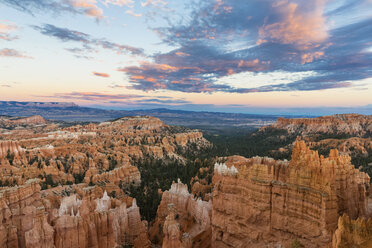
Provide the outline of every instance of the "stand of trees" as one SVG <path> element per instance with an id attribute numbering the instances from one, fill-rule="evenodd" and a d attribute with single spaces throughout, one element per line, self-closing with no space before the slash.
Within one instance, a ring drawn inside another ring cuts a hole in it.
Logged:
<path id="1" fill-rule="evenodd" d="M 158 205 L 160 204 L 161 196 L 158 190 L 161 189 L 162 191 L 169 190 L 173 181 L 175 181 L 179 178 L 182 182 L 188 185 L 190 191 L 190 181 L 198 172 L 201 167 L 209 167 L 213 166 L 215 159 L 211 149 L 207 149 L 197 155 L 192 152 L 186 152 L 182 155 L 187 158 L 187 159 L 185 164 L 179 161 L 172 159 L 162 159 L 148 158 L 135 161 L 134 163 L 138 168 L 141 174 L 141 184 L 137 186 L 133 185 L 129 187 L 121 187 L 124 191 L 137 200 L 137 204 L 140 208 L 141 216 L 145 219 L 150 222 L 155 218 Z M 197 159 L 197 157 L 202 157 L 203 159 Z"/>

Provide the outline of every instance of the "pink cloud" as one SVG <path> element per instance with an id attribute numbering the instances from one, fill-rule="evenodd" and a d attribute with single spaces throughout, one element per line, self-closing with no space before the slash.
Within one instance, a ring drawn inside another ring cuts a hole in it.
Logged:
<path id="1" fill-rule="evenodd" d="M 239 68 L 242 67 L 253 67 L 258 65 L 260 61 L 257 59 L 253 60 L 241 60 L 238 62 L 238 66 Z"/>
<path id="2" fill-rule="evenodd" d="M 273 7 L 277 12 L 281 18 L 281 20 L 277 22 L 263 25 L 259 30 L 259 39 L 256 44 L 264 43 L 271 40 L 285 44 L 294 44 L 303 49 L 308 49 L 315 44 L 325 41 L 328 36 L 325 17 L 323 15 L 326 0 L 321 0 L 307 1 L 299 3 L 294 3 L 293 1 L 283 0 L 273 4 Z"/>
<path id="3" fill-rule="evenodd" d="M 128 10 L 124 13 L 126 13 L 130 15 L 138 18 L 142 16 L 142 14 L 138 13 L 136 13 L 132 10 Z"/>
<path id="4" fill-rule="evenodd" d="M 106 73 L 94 72 L 92 73 L 96 76 L 103 77 L 107 78 L 111 76 L 110 75 Z"/>
<path id="5" fill-rule="evenodd" d="M 307 53 L 302 54 L 301 58 L 302 62 L 302 64 L 309 63 L 313 62 L 314 59 L 317 59 L 323 56 L 324 54 L 324 52 L 320 51 L 317 52 Z"/>
<path id="6" fill-rule="evenodd" d="M 176 52 L 175 54 L 178 56 L 191 56 L 189 54 L 182 52 Z"/>
<path id="7" fill-rule="evenodd" d="M 97 6 L 97 4 L 96 0 L 68 0 L 68 2 L 71 6 L 84 13 L 88 16 L 97 18 L 98 20 L 103 18 L 103 10 Z"/>
<path id="8" fill-rule="evenodd" d="M 9 41 L 14 40 L 18 38 L 17 36 L 11 36 L 10 33 L 11 32 L 14 30 L 18 29 L 18 27 L 12 23 L 8 21 L 3 21 L 1 22 L 0 23 L 0 38 L 1 40 L 5 40 Z"/>
<path id="9" fill-rule="evenodd" d="M 34 57 L 27 56 L 18 51 L 14 49 L 11 49 L 5 48 L 0 50 L 0 56 L 6 57 L 23 58 L 28 58 L 32 59 Z"/>

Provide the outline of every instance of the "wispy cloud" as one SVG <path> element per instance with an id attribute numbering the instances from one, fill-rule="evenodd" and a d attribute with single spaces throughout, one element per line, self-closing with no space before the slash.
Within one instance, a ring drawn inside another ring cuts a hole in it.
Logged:
<path id="1" fill-rule="evenodd" d="M 118 100 L 125 100 L 137 98 L 141 98 L 144 97 L 140 95 L 128 94 L 110 94 L 94 92 L 72 92 L 70 93 L 57 93 L 50 97 L 56 98 L 67 99 L 81 100 L 92 101 L 99 101 Z"/>
<path id="2" fill-rule="evenodd" d="M 125 88 L 125 86 L 115 83 L 110 84 L 108 87 L 111 88 L 116 89 L 121 88 Z"/>
<path id="3" fill-rule="evenodd" d="M 126 10 L 128 11 L 124 12 L 130 15 L 138 18 L 142 16 L 143 15 L 139 13 L 135 13 L 133 10 L 129 9 L 131 10 Z"/>
<path id="4" fill-rule="evenodd" d="M 144 56 L 144 52 L 143 49 L 134 47 L 128 45 L 124 45 L 112 42 L 107 40 L 103 38 L 95 38 L 85 33 L 70 29 L 57 27 L 53 25 L 49 24 L 45 24 L 41 26 L 33 26 L 34 29 L 45 35 L 56 38 L 64 42 L 76 42 L 81 44 L 83 46 L 80 48 L 67 49 L 71 52 L 80 55 L 83 53 L 91 52 L 98 48 L 108 49 L 113 51 L 119 54 L 128 53 L 134 55 Z"/>
<path id="5" fill-rule="evenodd" d="M 18 29 L 18 27 L 14 24 L 12 22 L 6 21 L 0 21 L 0 40 L 12 41 L 13 40 L 18 39 L 18 36 L 14 36 L 10 34 L 13 31 Z"/>
<path id="6" fill-rule="evenodd" d="M 145 2 L 141 2 L 141 6 L 144 7 L 151 6 L 149 5 L 158 6 L 165 6 L 169 3 L 167 1 L 161 0 L 146 0 Z"/>
<path id="7" fill-rule="evenodd" d="M 34 57 L 28 56 L 19 51 L 14 49 L 5 48 L 0 50 L 0 56 L 5 57 L 22 58 L 27 58 L 31 59 Z"/>
<path id="8" fill-rule="evenodd" d="M 5 4 L 21 11 L 26 12 L 32 15 L 43 12 L 56 14 L 65 13 L 80 14 L 95 18 L 99 20 L 103 18 L 103 10 L 97 6 L 97 0 L 34 0 L 2 0 Z"/>
<path id="9" fill-rule="evenodd" d="M 93 71 L 93 75 L 106 78 L 110 77 L 110 75 L 106 73 L 94 72 Z"/>
<path id="10" fill-rule="evenodd" d="M 7 5 L 21 11 L 34 15 L 37 13 L 51 13 L 57 15 L 64 13 L 77 14 L 83 15 L 94 18 L 98 21 L 105 18 L 103 9 L 99 6 L 99 2 L 100 3 L 106 6 L 111 5 L 133 8 L 135 2 L 131 0 L 72 0 L 1 0 Z"/>
<path id="11" fill-rule="evenodd" d="M 65 0 L 64 2 L 69 5 L 73 7 L 77 12 L 82 13 L 90 17 L 93 17 L 97 19 L 98 20 L 103 18 L 103 10 L 97 6 L 97 1 L 95 0 Z"/>
<path id="12" fill-rule="evenodd" d="M 69 93 L 57 93 L 53 95 L 49 96 L 38 96 L 41 97 L 46 97 L 56 99 L 65 99 L 77 101 L 86 101 L 91 102 L 95 104 L 98 102 L 108 104 L 119 104 L 127 106 L 140 106 L 156 104 L 169 105 L 190 104 L 191 102 L 186 100 L 182 98 L 174 98 L 166 96 L 157 96 L 159 97 L 153 96 L 151 97 L 142 95 L 130 94 L 117 94 L 109 93 L 87 92 L 71 92 Z"/>
<path id="13" fill-rule="evenodd" d="M 103 0 L 104 4 L 110 4 L 114 5 L 121 6 L 133 7 L 134 5 L 134 1 L 132 0 Z"/>

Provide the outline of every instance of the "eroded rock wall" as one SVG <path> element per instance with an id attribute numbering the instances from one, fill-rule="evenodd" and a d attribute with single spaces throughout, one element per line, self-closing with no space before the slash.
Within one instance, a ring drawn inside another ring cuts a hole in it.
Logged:
<path id="1" fill-rule="evenodd" d="M 288 245 L 297 238 L 308 247 L 325 247 L 331 242 L 332 236 L 337 227 L 338 217 L 343 214 L 347 214 L 353 218 L 366 215 L 367 207 L 367 201 L 366 190 L 369 184 L 369 178 L 367 174 L 357 171 L 350 162 L 350 157 L 338 155 L 337 150 L 332 150 L 328 158 L 324 158 L 308 148 L 303 141 L 298 141 L 294 147 L 291 161 L 276 161 L 270 158 L 257 157 L 249 159 L 236 156 L 228 158 L 226 164 L 216 164 L 213 178 L 212 241 L 212 247 L 262 247 L 268 245 Z"/>
<path id="2" fill-rule="evenodd" d="M 39 181 L 31 180 L 23 186 L 7 188 L 0 191 L 0 247 L 9 248 L 28 247 L 85 248 L 110 248 L 132 243 L 136 247 L 149 247 L 146 223 L 142 222 L 139 213 L 139 209 L 133 199 L 129 208 L 125 199 L 117 199 L 109 197 L 106 192 L 99 196 L 102 190 L 96 187 L 84 188 L 75 187 L 70 196 L 62 196 L 61 191 L 66 192 L 66 189 L 53 189 L 46 191 L 40 191 Z"/>

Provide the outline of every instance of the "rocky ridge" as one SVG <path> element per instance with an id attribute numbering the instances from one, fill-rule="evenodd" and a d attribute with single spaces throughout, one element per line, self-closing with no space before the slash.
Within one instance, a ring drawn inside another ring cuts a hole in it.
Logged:
<path id="1" fill-rule="evenodd" d="M 42 116 L 38 115 L 33 115 L 35 116 L 23 117 L 16 118 L 14 117 L 10 117 L 0 116 L 0 126 L 6 125 L 10 126 L 23 125 L 44 125 L 48 123 Z"/>
<path id="2" fill-rule="evenodd" d="M 330 134 L 342 134 L 361 137 L 365 136 L 367 134 L 372 134 L 372 115 L 344 114 L 339 115 L 327 116 L 313 118 L 300 118 L 296 119 L 278 118 L 276 123 L 272 125 L 262 127 L 259 131 L 264 131 L 270 129 L 277 129 L 286 130 L 290 134 L 303 135 L 301 136 L 312 134 L 319 134 L 323 133 Z"/>

